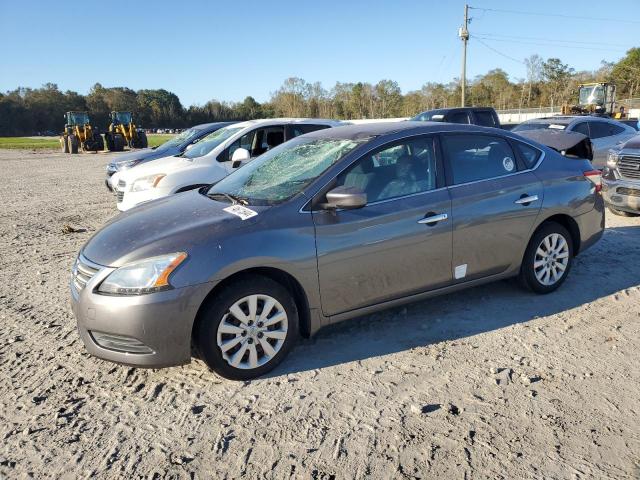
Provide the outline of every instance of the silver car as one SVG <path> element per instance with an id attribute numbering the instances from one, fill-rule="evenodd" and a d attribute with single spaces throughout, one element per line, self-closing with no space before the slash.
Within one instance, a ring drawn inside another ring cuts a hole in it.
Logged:
<path id="1" fill-rule="evenodd" d="M 557 116 L 530 120 L 522 123 L 511 130 L 516 133 L 528 130 L 543 129 L 553 129 L 570 132 L 577 132 L 585 135 L 590 138 L 593 150 L 593 165 L 603 169 L 606 163 L 609 150 L 624 143 L 638 133 L 633 127 L 606 117 L 588 116 Z"/>
<path id="2" fill-rule="evenodd" d="M 603 195 L 606 203 L 612 213 L 623 216 L 635 216 L 640 215 L 640 135 L 637 135 L 617 149 L 610 151 L 606 167 L 603 172 Z"/>
<path id="3" fill-rule="evenodd" d="M 72 270 L 71 301 L 81 338 L 91 354 L 115 362 L 151 368 L 189 363 L 193 347 L 212 369 L 228 379 L 250 379 L 272 370 L 284 357 L 300 335 L 309 336 L 329 324 L 384 309 L 512 276 L 535 293 L 551 293 L 567 279 L 574 257 L 599 239 L 604 229 L 604 204 L 599 190 L 601 174 L 586 160 L 565 157 L 551 149 L 500 129 L 427 122 L 404 122 L 344 126 L 303 135 L 272 149 L 214 185 L 153 201 L 121 214 L 93 236 L 82 249 Z"/>

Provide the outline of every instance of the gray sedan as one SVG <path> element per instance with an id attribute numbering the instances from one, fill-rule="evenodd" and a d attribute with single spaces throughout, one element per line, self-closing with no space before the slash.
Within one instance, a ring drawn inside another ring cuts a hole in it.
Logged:
<path id="1" fill-rule="evenodd" d="M 567 158 L 546 147 L 501 130 L 474 126 L 423 122 L 401 122 L 338 127 L 300 136 L 271 150 L 214 185 L 147 203 L 120 215 L 93 236 L 82 249 L 72 270 L 71 301 L 81 338 L 90 353 L 106 360 L 144 367 L 162 367 L 190 362 L 192 346 L 213 370 L 230 379 L 250 379 L 272 370 L 293 346 L 299 333 L 308 337 L 330 323 L 500 279 L 515 277 L 528 289 L 542 294 L 554 291 L 567 279 L 574 257 L 599 239 L 604 229 L 604 206 L 600 191 L 600 173 L 586 160 Z"/>
<path id="2" fill-rule="evenodd" d="M 593 151 L 593 164 L 601 169 L 605 167 L 609 150 L 624 143 L 638 133 L 633 127 L 609 118 L 584 115 L 580 116 L 558 116 L 529 120 L 513 128 L 512 132 L 516 133 L 527 130 L 544 129 L 554 129 L 562 131 L 577 132 L 585 135 L 591 139 Z"/>

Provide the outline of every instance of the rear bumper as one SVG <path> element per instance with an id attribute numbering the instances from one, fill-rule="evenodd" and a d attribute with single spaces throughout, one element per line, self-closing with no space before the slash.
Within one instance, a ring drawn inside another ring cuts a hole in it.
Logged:
<path id="1" fill-rule="evenodd" d="M 138 296 L 115 296 L 101 295 L 94 292 L 95 287 L 114 269 L 106 268 L 96 274 L 82 290 L 78 291 L 72 282 L 71 289 L 71 307 L 77 322 L 78 332 L 88 352 L 92 355 L 108 361 L 140 367 L 156 368 L 179 365 L 190 362 L 192 328 L 198 309 L 212 288 L 212 284 L 204 284 Z"/>
<path id="2" fill-rule="evenodd" d="M 640 181 L 626 180 L 615 178 L 612 171 L 607 175 L 603 176 L 603 196 L 606 203 L 616 209 L 633 213 L 640 213 Z"/>
<path id="3" fill-rule="evenodd" d="M 580 241 L 579 253 L 585 251 L 594 244 L 602 237 L 605 227 L 605 208 L 602 196 L 596 194 L 596 201 L 593 209 L 590 211 L 581 215 L 574 217 L 579 229 Z"/>

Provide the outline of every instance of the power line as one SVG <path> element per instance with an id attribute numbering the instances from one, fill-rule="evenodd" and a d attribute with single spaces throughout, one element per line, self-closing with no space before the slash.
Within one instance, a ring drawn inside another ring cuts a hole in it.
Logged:
<path id="1" fill-rule="evenodd" d="M 567 15 L 563 14 L 546 13 L 501 9 L 495 9 L 469 6 L 470 9 L 478 10 L 486 12 L 508 13 L 513 14 L 526 15 L 541 16 L 562 18 L 569 19 L 574 19 L 595 21 L 602 22 L 612 22 L 636 24 L 640 24 L 640 21 L 629 20 L 625 19 L 603 18 L 596 17 L 580 16 Z"/>
<path id="2" fill-rule="evenodd" d="M 562 45 L 554 41 L 550 41 L 547 43 L 531 42 L 515 40 L 507 39 L 490 38 L 483 36 L 479 37 L 474 35 L 476 39 L 480 38 L 491 41 L 504 42 L 514 43 L 527 45 L 544 46 L 548 46 L 562 48 L 566 48 L 588 50 L 596 50 L 610 52 L 618 52 L 616 53 L 624 52 L 624 50 L 619 50 L 603 48 L 583 46 L 567 45 Z"/>
<path id="3" fill-rule="evenodd" d="M 480 38 L 475 35 L 469 35 L 473 38 L 490 50 L 504 57 L 513 61 L 524 65 L 526 63 L 522 61 L 517 59 L 497 50 L 484 42 Z"/>
<path id="4" fill-rule="evenodd" d="M 551 40 L 548 38 L 511 35 L 500 34 L 485 32 L 477 32 L 475 33 L 484 37 L 493 37 L 511 39 L 539 40 L 544 41 L 556 41 L 562 43 L 570 43 L 592 45 L 600 45 L 611 46 L 628 47 L 624 44 L 606 43 L 598 41 L 590 42 L 586 41 L 568 40 Z"/>

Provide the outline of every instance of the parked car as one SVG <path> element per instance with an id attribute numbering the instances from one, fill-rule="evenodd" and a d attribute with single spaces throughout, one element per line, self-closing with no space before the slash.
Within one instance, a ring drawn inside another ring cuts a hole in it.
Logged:
<path id="1" fill-rule="evenodd" d="M 414 121 L 433 121 L 463 124 L 471 124 L 489 127 L 501 128 L 500 120 L 495 110 L 490 107 L 461 107 L 457 108 L 445 108 L 432 110 L 421 113 L 411 119 Z"/>
<path id="2" fill-rule="evenodd" d="M 308 132 L 340 125 L 338 121 L 317 119 L 270 119 L 266 120 L 253 120 L 228 126 L 218 130 L 203 138 L 197 145 L 178 156 L 167 157 L 150 163 L 137 166 L 121 173 L 116 184 L 117 208 L 123 211 L 148 201 L 184 191 L 201 187 L 218 181 L 245 163 L 287 140 Z"/>
<path id="3" fill-rule="evenodd" d="M 640 135 L 635 136 L 617 149 L 611 151 L 608 156 L 607 165 L 603 172 L 603 196 L 610 211 L 616 215 L 627 216 L 635 216 L 640 215 Z"/>
<path id="4" fill-rule="evenodd" d="M 582 133 L 590 138 L 593 148 L 593 164 L 602 169 L 606 164 L 608 152 L 612 148 L 625 142 L 637 134 L 638 132 L 629 126 L 612 119 L 601 117 L 580 115 L 578 116 L 557 116 L 528 120 L 513 128 L 512 132 L 517 133 L 528 130 L 543 129 L 551 129 Z"/>
<path id="5" fill-rule="evenodd" d="M 184 131 L 179 135 L 156 147 L 130 152 L 117 157 L 107 165 L 105 184 L 109 190 L 113 191 L 112 178 L 115 173 L 131 168 L 137 165 L 161 158 L 180 154 L 209 134 L 236 122 L 218 122 L 198 125 Z"/>
<path id="6" fill-rule="evenodd" d="M 207 364 L 220 375 L 234 379 L 249 379 L 267 373 L 279 363 L 295 343 L 298 333 L 308 336 L 331 323 L 491 281 L 514 277 L 536 293 L 551 293 L 567 279 L 574 257 L 600 239 L 604 226 L 604 203 L 599 191 L 601 171 L 594 170 L 589 161 L 564 157 L 551 149 L 508 132 L 468 125 L 403 122 L 345 126 L 302 135 L 269 151 L 213 185 L 142 205 L 110 222 L 84 245 L 73 268 L 70 298 L 82 340 L 91 354 L 115 362 L 153 368 L 190 362 L 192 344 Z"/>

